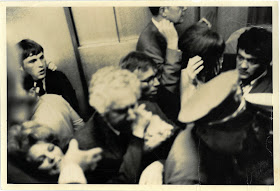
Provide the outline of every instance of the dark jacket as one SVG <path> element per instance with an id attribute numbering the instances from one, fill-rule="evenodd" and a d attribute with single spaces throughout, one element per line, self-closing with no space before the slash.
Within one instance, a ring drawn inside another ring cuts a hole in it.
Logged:
<path id="1" fill-rule="evenodd" d="M 89 120 L 86 124 L 84 128 L 80 130 L 75 133 L 74 138 L 78 141 L 80 149 L 85 150 L 97 147 L 101 147 L 103 151 L 103 158 L 98 164 L 97 168 L 92 172 L 87 172 L 85 173 L 88 183 L 97 183 L 102 184 L 107 183 L 134 184 L 138 183 L 140 175 L 140 168 L 143 150 L 143 140 L 132 135 L 130 131 L 118 135 L 112 131 L 108 125 L 98 113 L 95 113 Z"/>
<path id="2" fill-rule="evenodd" d="M 190 185 L 197 184 L 218 185 L 222 185 L 239 184 L 240 182 L 239 172 L 237 167 L 234 162 L 233 157 L 229 155 L 225 155 L 215 152 L 208 148 L 206 144 L 201 140 L 197 137 L 192 127 L 188 127 L 183 131 L 179 134 L 175 140 L 165 164 L 165 171 L 164 180 L 165 184 L 175 184 Z"/>
<path id="3" fill-rule="evenodd" d="M 52 71 L 48 69 L 47 68 L 45 80 L 46 89 L 46 93 L 50 94 L 54 94 L 61 95 L 72 107 L 79 115 L 79 108 L 77 99 L 75 91 L 72 86 L 65 74 L 59 71 Z M 29 75 L 24 78 L 24 89 L 29 90 L 33 87 L 34 81 L 30 75 Z"/>

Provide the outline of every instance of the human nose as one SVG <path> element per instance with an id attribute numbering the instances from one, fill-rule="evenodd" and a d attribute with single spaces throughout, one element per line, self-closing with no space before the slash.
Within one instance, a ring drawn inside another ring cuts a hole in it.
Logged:
<path id="1" fill-rule="evenodd" d="M 244 59 L 241 63 L 241 65 L 240 63 L 241 68 L 248 68 L 248 63 L 246 59 Z"/>
<path id="2" fill-rule="evenodd" d="M 42 61 L 39 59 L 37 59 L 36 63 L 39 67 L 43 67 L 44 65 L 43 61 Z"/>
<path id="3" fill-rule="evenodd" d="M 160 83 L 157 77 L 154 78 L 154 84 L 153 82 L 154 86 L 159 86 L 160 84 Z"/>

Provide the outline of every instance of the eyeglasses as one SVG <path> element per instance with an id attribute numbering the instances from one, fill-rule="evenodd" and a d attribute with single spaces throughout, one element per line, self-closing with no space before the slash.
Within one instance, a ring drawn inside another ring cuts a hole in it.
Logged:
<path id="1" fill-rule="evenodd" d="M 142 83 L 146 83 L 150 86 L 154 85 L 157 80 L 158 82 L 161 76 L 161 73 L 158 71 L 156 74 L 156 75 L 151 76 L 148 78 L 144 80 L 141 80 Z"/>

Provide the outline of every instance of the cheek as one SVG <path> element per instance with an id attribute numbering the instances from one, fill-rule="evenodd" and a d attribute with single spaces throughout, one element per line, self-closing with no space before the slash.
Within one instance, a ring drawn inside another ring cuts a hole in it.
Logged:
<path id="1" fill-rule="evenodd" d="M 40 170 L 48 170 L 52 168 L 52 165 L 47 161 L 49 160 L 45 160 L 38 168 Z"/>
<path id="2" fill-rule="evenodd" d="M 256 72 L 256 71 L 260 69 L 260 66 L 253 66 L 249 67 L 248 71 L 252 74 Z"/>

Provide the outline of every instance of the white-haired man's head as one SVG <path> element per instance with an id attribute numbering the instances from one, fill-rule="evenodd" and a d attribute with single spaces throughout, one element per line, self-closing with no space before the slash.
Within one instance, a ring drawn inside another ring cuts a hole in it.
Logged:
<path id="1" fill-rule="evenodd" d="M 96 109 L 98 113 L 102 115 L 107 121 L 117 129 L 120 130 L 119 128 L 129 121 L 131 115 L 134 115 L 134 108 L 137 107 L 137 102 L 140 97 L 141 93 L 140 81 L 138 79 L 136 75 L 127 70 L 122 69 L 115 67 L 105 67 L 100 69 L 93 75 L 90 83 L 89 92 L 89 101 L 90 105 Z"/>

